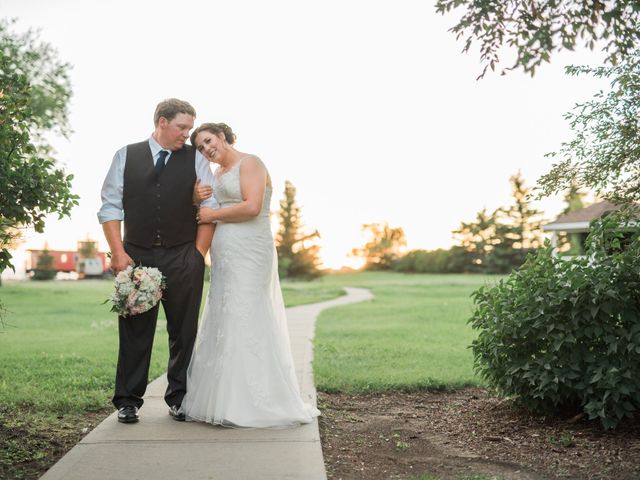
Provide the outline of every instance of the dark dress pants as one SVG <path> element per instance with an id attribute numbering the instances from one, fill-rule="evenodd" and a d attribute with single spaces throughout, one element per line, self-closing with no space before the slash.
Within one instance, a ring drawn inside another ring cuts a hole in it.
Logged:
<path id="1" fill-rule="evenodd" d="M 181 405 L 186 389 L 186 378 L 197 331 L 197 324 L 203 288 L 204 258 L 195 247 L 194 241 L 173 247 L 157 247 L 147 248 L 125 243 L 125 249 L 136 265 L 158 268 L 166 278 L 166 288 L 161 302 L 167 319 L 167 328 L 169 339 L 169 359 L 167 371 L 168 385 L 165 395 L 165 400 L 168 405 Z M 149 311 L 139 315 L 127 317 L 119 317 L 119 350 L 115 391 L 112 401 L 116 408 L 132 405 L 139 408 L 143 403 L 143 396 L 147 387 L 150 361 L 157 320 L 159 305 Z"/>

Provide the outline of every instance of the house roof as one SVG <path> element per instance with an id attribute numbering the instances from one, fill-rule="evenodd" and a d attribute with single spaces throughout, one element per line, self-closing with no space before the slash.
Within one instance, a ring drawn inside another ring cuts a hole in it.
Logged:
<path id="1" fill-rule="evenodd" d="M 601 217 L 607 212 L 616 210 L 620 207 L 608 201 L 602 201 L 581 209 L 566 213 L 560 216 L 555 220 L 544 226 L 544 229 L 549 231 L 558 230 L 588 230 L 590 222 Z"/>

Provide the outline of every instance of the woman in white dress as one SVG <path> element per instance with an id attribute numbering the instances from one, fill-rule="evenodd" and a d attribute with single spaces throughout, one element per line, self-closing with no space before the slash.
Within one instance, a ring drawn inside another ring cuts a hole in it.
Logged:
<path id="1" fill-rule="evenodd" d="M 227 125 L 207 123 L 198 127 L 191 136 L 191 142 L 208 160 L 219 165 L 214 174 L 213 193 L 221 209 L 200 208 L 199 223 L 216 222 L 216 228 L 211 247 L 211 283 L 201 319 L 198 335 L 188 371 L 187 391 L 181 407 L 187 419 L 234 427 L 284 427 L 310 422 L 321 412 L 301 399 L 290 348 L 286 317 L 278 275 L 277 257 L 270 225 L 269 208 L 272 190 L 270 177 L 259 157 L 239 152 L 233 146 L 236 137 Z"/>

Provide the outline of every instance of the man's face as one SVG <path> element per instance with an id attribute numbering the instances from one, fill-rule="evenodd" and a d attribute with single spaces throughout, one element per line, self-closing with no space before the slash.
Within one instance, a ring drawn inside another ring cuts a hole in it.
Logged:
<path id="1" fill-rule="evenodd" d="M 185 113 L 178 113 L 170 122 L 164 117 L 160 117 L 158 124 L 158 141 L 162 147 L 174 151 L 180 150 L 184 145 L 189 136 L 189 132 L 193 128 L 195 119 L 193 116 Z"/>

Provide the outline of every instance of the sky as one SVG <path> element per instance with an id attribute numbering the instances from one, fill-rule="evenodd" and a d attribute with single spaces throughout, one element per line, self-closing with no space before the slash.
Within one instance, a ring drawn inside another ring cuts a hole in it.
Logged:
<path id="1" fill-rule="evenodd" d="M 564 75 L 565 64 L 601 64 L 602 53 L 585 51 L 557 54 L 532 77 L 514 71 L 504 77 L 492 72 L 476 81 L 481 68 L 478 52 L 460 53 L 463 45 L 447 30 L 454 25 L 457 15 L 436 15 L 433 1 L 401 0 L 392 3 L 376 0 L 172 1 L 2 0 L 2 17 L 17 17 L 16 31 L 39 28 L 40 38 L 56 47 L 60 59 L 73 65 L 70 75 L 74 94 L 70 106 L 70 122 L 74 132 L 68 139 L 52 137 L 57 159 L 74 178 L 73 191 L 81 198 L 70 219 L 49 218 L 44 235 L 26 232 L 23 248 L 42 248 L 46 240 L 50 249 L 74 249 L 77 241 L 88 236 L 99 241 L 100 250 L 109 250 L 96 217 L 102 183 L 117 148 L 147 138 L 153 130 L 152 114 L 159 100 L 173 96 L 189 101 L 197 110 L 197 122 L 227 122 L 237 134 L 237 149 L 258 155 L 266 164 L 275 185 L 271 208 L 276 211 L 287 179 L 294 184 L 306 227 L 320 231 L 321 255 L 326 267 L 358 264 L 348 253 L 367 239 L 360 228 L 364 223 L 385 222 L 404 229 L 409 249 L 449 247 L 453 242 L 451 231 L 485 207 L 491 210 L 511 204 L 509 177 L 520 170 L 530 186 L 550 168 L 553 160 L 544 156 L 571 138 L 563 114 L 607 85 L 602 80 Z M 535 203 L 551 221 L 564 207 L 559 197 Z M 15 264 L 20 268 L 23 257 L 17 251 Z"/>

